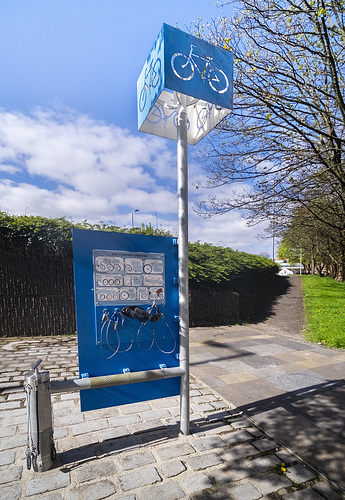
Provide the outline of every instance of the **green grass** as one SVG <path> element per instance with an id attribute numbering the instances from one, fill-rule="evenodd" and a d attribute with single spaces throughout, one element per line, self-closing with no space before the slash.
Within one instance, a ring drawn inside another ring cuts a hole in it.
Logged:
<path id="1" fill-rule="evenodd" d="M 308 275 L 302 277 L 302 281 L 307 324 L 306 327 L 306 339 L 315 342 L 321 343 L 330 347 L 345 348 L 345 283 L 341 283 L 328 278 Z"/>

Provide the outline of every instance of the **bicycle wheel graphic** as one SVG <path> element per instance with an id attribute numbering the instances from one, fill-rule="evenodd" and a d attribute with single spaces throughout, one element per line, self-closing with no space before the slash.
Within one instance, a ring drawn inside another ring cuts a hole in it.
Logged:
<path id="1" fill-rule="evenodd" d="M 159 57 L 155 62 L 153 66 L 152 88 L 153 87 L 154 89 L 157 85 L 160 79 L 161 73 L 161 61 Z"/>
<path id="2" fill-rule="evenodd" d="M 194 67 L 189 57 L 184 54 L 180 53 L 175 53 L 172 57 L 171 64 L 174 74 L 179 78 L 186 81 L 192 79 L 194 75 Z"/>
<path id="3" fill-rule="evenodd" d="M 140 93 L 139 102 L 139 110 L 142 112 L 145 107 L 147 96 L 147 88 L 145 84 Z"/>
<path id="4" fill-rule="evenodd" d="M 227 91 L 229 87 L 229 83 L 228 79 L 226 75 L 221 69 L 217 68 L 211 68 L 208 74 L 208 81 L 211 88 L 216 92 L 221 94 Z"/>
<path id="5" fill-rule="evenodd" d="M 155 104 L 152 108 L 147 118 L 148 121 L 153 124 L 156 124 L 160 122 L 162 117 L 161 112 L 161 111 L 157 105 Z"/>
<path id="6" fill-rule="evenodd" d="M 198 114 L 197 121 L 197 128 L 199 129 L 203 128 L 207 121 L 208 116 L 210 115 L 210 111 L 205 107 L 203 107 Z"/>

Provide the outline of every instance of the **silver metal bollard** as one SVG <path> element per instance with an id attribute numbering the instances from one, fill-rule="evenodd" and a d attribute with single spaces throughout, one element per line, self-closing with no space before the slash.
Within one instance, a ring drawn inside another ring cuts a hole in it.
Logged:
<path id="1" fill-rule="evenodd" d="M 162 367 L 158 369 L 109 375 L 80 379 L 72 379 L 50 383 L 49 371 L 38 371 L 38 367 L 43 360 L 38 360 L 24 376 L 24 388 L 26 392 L 27 404 L 27 448 L 26 453 L 28 470 L 32 468 L 37 472 L 43 472 L 51 468 L 56 457 L 56 452 L 53 437 L 53 427 L 51 397 L 51 393 L 70 392 L 91 389 L 95 389 L 158 380 L 167 378 L 182 377 L 186 375 L 186 371 L 180 367 Z"/>
<path id="2" fill-rule="evenodd" d="M 38 371 L 38 367 L 42 360 L 38 360 L 32 367 L 31 371 L 27 372 L 24 377 L 24 388 L 26 392 L 27 406 L 27 431 L 28 436 L 26 453 L 27 461 L 27 468 L 31 470 L 31 466 L 36 472 L 42 472 L 51 468 L 56 457 L 56 453 L 53 436 L 52 410 L 50 392 L 50 380 L 49 371 Z"/>

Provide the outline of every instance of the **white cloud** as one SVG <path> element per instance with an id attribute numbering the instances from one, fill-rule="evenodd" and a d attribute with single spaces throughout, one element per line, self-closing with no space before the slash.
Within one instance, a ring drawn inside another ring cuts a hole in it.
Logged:
<path id="1" fill-rule="evenodd" d="M 114 126 L 92 120 L 88 117 L 67 113 L 63 115 L 47 110 L 38 109 L 30 116 L 19 113 L 0 112 L 0 170 L 13 175 L 10 185 L 3 176 L 2 183 L 7 189 L 2 200 L 2 205 L 15 214 L 25 203 L 33 214 L 49 198 L 52 212 L 56 213 L 66 207 L 72 217 L 80 217 L 80 206 L 83 202 L 88 213 L 95 209 L 95 215 L 106 212 L 104 204 L 108 203 L 111 213 L 117 212 L 121 205 L 129 207 L 142 204 L 140 208 L 152 205 L 157 211 L 159 204 L 163 211 L 171 211 L 175 203 L 173 194 L 165 188 L 164 182 L 167 177 L 170 182 L 174 159 L 165 142 L 145 136 L 134 136 L 127 131 Z M 49 192 L 36 186 L 43 180 L 55 183 Z M 160 182 L 151 174 L 159 171 Z M 152 193 L 151 201 L 148 205 L 148 193 Z M 33 191 L 38 201 L 33 200 Z"/>
<path id="2" fill-rule="evenodd" d="M 38 110 L 31 116 L 21 114 L 5 113 L 0 113 L 0 141 L 7 145 L 2 152 L 0 158 L 20 165 L 32 176 L 40 176 L 84 190 L 93 191 L 93 178 L 91 177 L 88 189 L 82 179 L 92 174 L 104 176 L 104 185 L 108 185 L 110 176 L 121 181 L 129 177 L 135 182 L 140 182 L 145 186 L 151 181 L 139 164 L 149 164 L 152 155 L 157 163 L 161 153 L 163 157 L 162 166 L 167 159 L 164 151 L 156 151 L 151 146 L 150 139 L 145 137 L 139 138 L 117 127 L 94 121 L 85 116 L 57 115 L 49 111 Z M 132 168 L 136 169 L 133 176 Z"/>
<path id="3" fill-rule="evenodd" d="M 190 241 L 197 241 L 206 242 L 225 247 L 230 247 L 235 250 L 244 251 L 250 253 L 259 254 L 264 252 L 271 253 L 271 244 L 269 240 L 258 240 L 258 232 L 266 226 L 263 224 L 253 227 L 248 227 L 238 212 L 229 212 L 222 215 L 214 216 L 210 218 L 200 220 L 196 214 L 190 213 L 189 222 L 189 237 Z"/>
<path id="4" fill-rule="evenodd" d="M 271 253 L 271 241 L 259 239 L 258 235 L 268 224 L 263 223 L 253 227 L 249 227 L 238 211 L 232 211 L 219 215 L 213 216 L 209 218 L 200 218 L 193 209 L 197 203 L 208 200 L 209 197 L 215 196 L 219 199 L 226 199 L 234 195 L 251 189 L 250 185 L 238 183 L 226 184 L 215 189 L 211 188 L 201 187 L 207 185 L 207 177 L 203 171 L 200 164 L 192 161 L 189 168 L 190 174 L 190 197 L 192 202 L 189 208 L 189 232 L 191 241 L 206 241 L 215 245 L 228 246 L 234 249 L 258 254 L 263 253 Z M 194 186 L 197 181 L 199 187 Z"/>
<path id="5" fill-rule="evenodd" d="M 62 216 L 70 217 L 74 220 L 109 221 L 117 225 L 129 225 L 131 221 L 131 211 L 138 209 L 135 215 L 135 225 L 148 224 L 172 230 L 177 229 L 176 143 L 147 135 L 135 135 L 118 127 L 94 120 L 87 116 L 68 111 L 57 113 L 51 110 L 38 109 L 29 115 L 0 111 L 0 210 L 13 214 L 27 214 L 57 217 Z M 257 228 L 248 228 L 237 212 L 209 219 L 200 219 L 192 209 L 193 203 L 206 198 L 211 191 L 193 187 L 193 181 L 205 179 L 199 164 L 190 161 L 190 241 L 199 240 L 256 253 L 266 250 L 267 244 L 256 240 Z M 226 196 L 235 186 L 225 186 L 217 192 L 221 196 Z"/>
<path id="6" fill-rule="evenodd" d="M 4 164 L 0 164 L 0 172 L 6 172 L 10 174 L 14 174 L 19 171 L 19 169 L 10 165 L 6 165 L 4 162 Z"/>

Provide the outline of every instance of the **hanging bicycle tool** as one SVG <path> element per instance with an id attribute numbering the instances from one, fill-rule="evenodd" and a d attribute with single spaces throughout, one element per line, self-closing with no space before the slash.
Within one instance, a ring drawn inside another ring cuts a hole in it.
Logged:
<path id="1" fill-rule="evenodd" d="M 136 319 L 140 321 L 145 324 L 148 321 L 155 322 L 159 320 L 162 315 L 157 306 L 155 306 L 156 308 L 156 313 L 152 314 L 151 310 L 152 308 L 148 310 L 144 310 L 144 309 L 138 306 L 129 306 L 122 309 L 122 314 L 130 318 Z"/>

